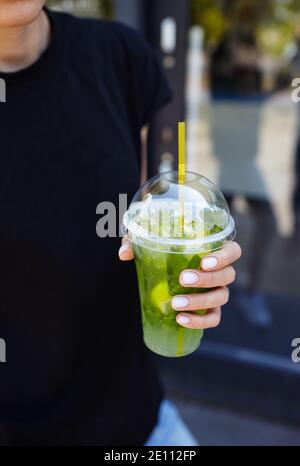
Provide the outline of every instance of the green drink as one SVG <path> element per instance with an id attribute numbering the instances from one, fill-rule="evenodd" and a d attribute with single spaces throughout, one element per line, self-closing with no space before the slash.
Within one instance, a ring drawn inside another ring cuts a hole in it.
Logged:
<path id="1" fill-rule="evenodd" d="M 224 197 L 217 191 L 222 208 L 217 205 L 213 196 L 214 203 L 209 206 L 207 201 L 203 202 L 203 194 L 200 188 L 207 190 L 207 180 L 195 174 L 188 173 L 185 186 L 178 186 L 177 182 L 178 176 L 176 172 L 171 172 L 150 180 L 137 194 L 126 215 L 124 221 L 134 248 L 142 311 L 144 341 L 147 347 L 157 354 L 170 357 L 179 357 L 187 355 L 195 351 L 201 342 L 203 331 L 186 329 L 176 323 L 176 313 L 171 305 L 172 298 L 177 295 L 205 292 L 205 289 L 180 287 L 179 278 L 182 271 L 188 269 L 201 269 L 201 259 L 210 252 L 221 248 L 225 241 L 232 238 L 234 230 L 234 223 L 229 213 Z M 185 209 L 181 211 L 182 200 L 178 202 L 178 190 L 183 190 Z M 212 193 L 216 192 L 217 188 L 209 184 Z M 197 314 L 204 314 L 206 310 L 197 310 Z"/>
<path id="2" fill-rule="evenodd" d="M 156 353 L 167 356 L 183 356 L 192 353 L 199 345 L 204 331 L 186 329 L 178 325 L 176 321 L 176 314 L 171 305 L 172 297 L 180 294 L 184 294 L 196 292 L 196 290 L 183 288 L 179 285 L 179 276 L 184 269 L 200 267 L 201 255 L 178 255 L 161 252 L 156 252 L 138 245 L 134 246 L 141 301 L 144 338 L 145 343 L 150 349 Z"/>

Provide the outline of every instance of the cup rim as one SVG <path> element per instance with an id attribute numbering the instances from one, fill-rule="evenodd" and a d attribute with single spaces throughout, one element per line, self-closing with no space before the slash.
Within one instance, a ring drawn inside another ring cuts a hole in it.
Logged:
<path id="1" fill-rule="evenodd" d="M 182 238 L 167 238 L 149 235 L 144 229 L 137 225 L 133 227 L 129 228 L 128 221 L 128 210 L 124 215 L 121 230 L 124 236 L 128 235 L 130 240 L 134 243 L 141 245 L 143 245 L 142 241 L 139 241 L 134 238 L 140 238 L 150 243 L 165 245 L 169 247 L 184 246 L 186 251 L 190 250 L 198 250 L 204 246 L 218 242 L 223 242 L 234 239 L 236 231 L 235 228 L 235 222 L 232 216 L 229 214 L 229 221 L 227 227 L 223 230 L 217 233 L 199 238 L 194 239 Z"/>

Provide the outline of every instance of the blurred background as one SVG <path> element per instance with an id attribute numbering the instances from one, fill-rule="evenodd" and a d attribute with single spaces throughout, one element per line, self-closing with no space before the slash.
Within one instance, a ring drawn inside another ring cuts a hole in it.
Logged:
<path id="1" fill-rule="evenodd" d="M 293 340 L 300 337 L 300 115 L 300 105 L 292 100 L 292 80 L 300 76 L 300 0 L 148 0 L 54 0 L 47 3 L 54 8 L 79 14 L 120 20 L 138 29 L 156 49 L 175 93 L 174 100 L 151 125 L 148 164 L 149 175 L 172 168 L 177 162 L 177 121 L 185 119 L 188 124 L 188 168 L 204 175 L 219 184 L 227 198 L 237 223 L 238 239 L 244 250 L 244 256 L 238 266 L 238 282 L 231 290 L 231 301 L 224 309 L 224 319 L 220 328 L 206 333 L 205 341 L 197 353 L 182 360 L 157 359 L 167 393 L 175 401 L 183 416 L 201 445 L 300 445 L 300 363 L 292 362 Z"/>

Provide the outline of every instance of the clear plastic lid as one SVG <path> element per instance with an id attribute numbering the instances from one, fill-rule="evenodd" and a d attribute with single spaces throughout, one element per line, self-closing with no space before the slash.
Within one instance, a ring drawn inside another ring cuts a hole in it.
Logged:
<path id="1" fill-rule="evenodd" d="M 234 221 L 230 214 L 227 202 L 219 189 L 206 178 L 198 174 L 190 172 L 186 172 L 184 184 L 178 181 L 178 171 L 170 171 L 162 174 L 146 182 L 135 195 L 131 204 L 123 219 L 123 233 L 128 235 L 129 239 L 134 243 L 152 249 L 175 253 L 211 251 L 219 248 L 227 241 L 233 239 L 235 232 L 235 226 Z"/>

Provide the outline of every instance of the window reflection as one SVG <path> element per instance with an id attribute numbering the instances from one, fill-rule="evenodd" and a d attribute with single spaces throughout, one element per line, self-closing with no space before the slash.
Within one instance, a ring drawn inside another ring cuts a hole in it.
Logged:
<path id="1" fill-rule="evenodd" d="M 300 168 L 299 119 L 299 106 L 291 98 L 292 90 L 291 83 L 294 77 L 300 77 L 300 31 L 297 27 L 297 2 L 266 1 L 262 10 L 261 2 L 240 0 L 219 2 L 196 0 L 193 4 L 193 25 L 189 34 L 187 90 L 187 114 L 189 122 L 188 148 L 189 168 L 205 175 L 219 184 L 227 198 L 238 223 L 238 238 L 244 248 L 244 256 L 239 266 L 239 283 L 235 294 L 236 312 L 251 326 L 271 329 L 275 324 L 277 309 L 269 295 L 277 294 L 286 295 L 299 293 L 296 258 L 291 265 L 290 255 L 292 250 L 294 258 L 297 253 L 297 209 L 300 210 L 300 191 L 297 179 Z"/>
<path id="2" fill-rule="evenodd" d="M 216 371 L 202 393 L 203 399 L 207 399 L 207 391 L 214 392 L 209 398 L 214 403 L 221 398 L 223 405 L 242 406 L 243 410 L 260 415 L 274 413 L 279 405 L 278 418 L 291 420 L 288 411 L 298 412 L 297 403 L 287 388 L 287 374 L 294 374 L 291 385 L 296 386 L 299 375 L 298 366 L 291 361 L 289 348 L 293 339 L 298 337 L 300 323 L 298 313 L 299 305 L 300 233 L 300 103 L 291 97 L 300 96 L 300 92 L 291 86 L 293 80 L 300 77 L 300 1 L 271 1 L 242 0 L 220 1 L 193 0 L 193 24 L 189 32 L 186 105 L 188 124 L 188 164 L 190 169 L 203 174 L 219 184 L 227 198 L 237 224 L 237 238 L 243 249 L 243 258 L 237 265 L 237 282 L 231 289 L 231 299 L 223 311 L 224 318 L 221 326 L 213 332 L 207 332 L 199 358 L 199 370 L 204 372 L 211 363 Z M 261 394 L 257 388 L 266 373 Z M 206 349 L 208 357 L 201 363 Z M 292 410 L 288 409 L 292 399 Z M 239 405 L 240 396 L 244 401 Z"/>

